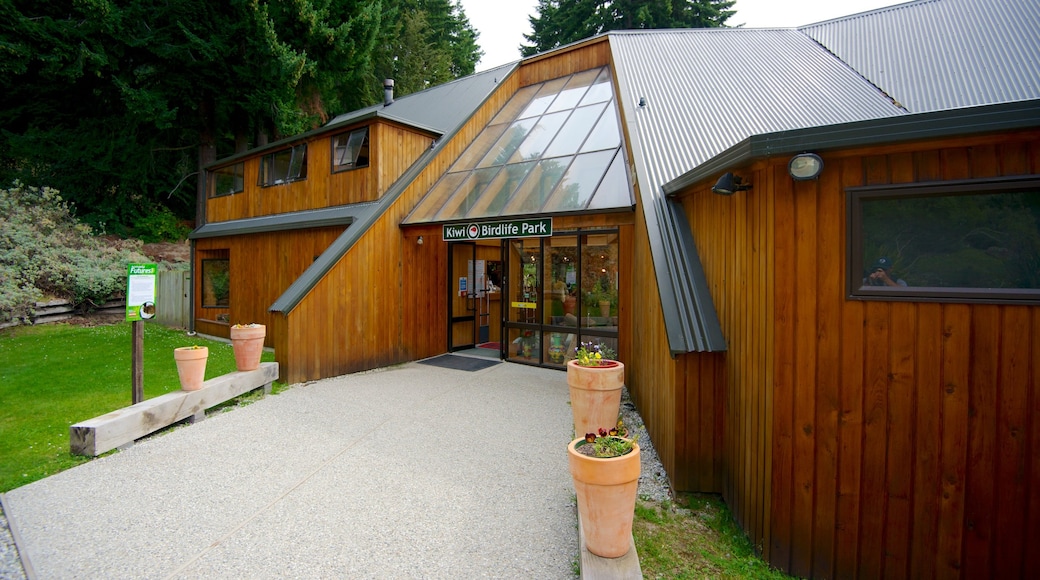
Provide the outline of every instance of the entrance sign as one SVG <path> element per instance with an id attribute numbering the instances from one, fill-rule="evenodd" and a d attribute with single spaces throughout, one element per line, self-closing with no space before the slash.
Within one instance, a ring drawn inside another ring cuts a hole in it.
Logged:
<path id="1" fill-rule="evenodd" d="M 552 218 L 535 218 L 518 220 L 482 223 L 448 225 L 443 225 L 443 241 L 465 241 L 483 239 L 518 238 L 533 237 L 547 237 L 552 235 Z"/>
<path id="2" fill-rule="evenodd" d="M 128 279 L 126 297 L 126 321 L 136 321 L 150 319 L 155 316 L 155 309 L 157 264 L 128 264 Z"/>

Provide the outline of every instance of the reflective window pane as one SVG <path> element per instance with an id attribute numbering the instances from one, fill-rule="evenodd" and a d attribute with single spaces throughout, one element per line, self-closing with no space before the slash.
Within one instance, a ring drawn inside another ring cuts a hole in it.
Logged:
<path id="1" fill-rule="evenodd" d="M 573 75 L 568 82 L 565 88 L 547 110 L 547 113 L 565 110 L 570 110 L 576 107 L 588 89 L 589 85 L 593 83 L 598 73 L 598 68 Z"/>
<path id="2" fill-rule="evenodd" d="M 455 164 L 450 171 L 460 171 L 473 169 L 477 163 L 486 156 L 491 147 L 497 142 L 509 125 L 505 124 L 500 124 L 487 127 L 482 131 Z"/>
<path id="3" fill-rule="evenodd" d="M 519 112 L 525 109 L 540 87 L 539 85 L 534 85 L 519 89 L 494 118 L 489 125 L 494 125 L 512 122 L 517 116 Z"/>
<path id="4" fill-rule="evenodd" d="M 503 215 L 530 213 L 538 212 L 566 170 L 571 160 L 570 156 L 565 158 L 546 159 L 537 163 L 531 174 L 511 200 L 504 210 Z"/>
<path id="5" fill-rule="evenodd" d="M 613 107 L 610 107 L 599 119 L 597 124 L 582 148 L 582 153 L 591 151 L 607 149 L 615 149 L 619 147 L 621 143 L 621 135 L 618 122 L 618 119 Z"/>
<path id="6" fill-rule="evenodd" d="M 550 147 L 544 153 L 544 157 L 555 157 L 565 155 L 572 155 L 577 153 L 593 125 L 597 120 L 605 107 L 604 103 L 588 107 L 583 107 L 576 110 L 567 121 L 566 125 L 560 130 Z"/>
<path id="7" fill-rule="evenodd" d="M 580 313 L 582 327 L 600 327 L 617 328 L 618 264 L 618 234 L 593 234 L 582 236 Z"/>
<path id="8" fill-rule="evenodd" d="M 540 115 L 544 113 L 555 99 L 560 91 L 565 85 L 569 77 L 564 77 L 544 83 L 535 97 L 532 101 L 518 117 L 521 119 Z"/>
<path id="9" fill-rule="evenodd" d="M 515 163 L 535 159 L 542 157 L 542 152 L 553 139 L 569 115 L 569 111 L 544 115 L 516 150 L 514 154 L 510 159 L 510 163 Z"/>
<path id="10" fill-rule="evenodd" d="M 441 178 L 430 192 L 413 211 L 405 222 L 416 223 L 431 220 L 455 191 L 460 183 L 470 175 L 467 171 L 460 173 L 449 173 Z"/>
<path id="11" fill-rule="evenodd" d="M 631 190 L 627 173 L 625 169 L 623 155 L 617 153 L 607 173 L 601 182 L 592 199 L 588 205 L 588 209 L 595 209 L 616 208 L 634 205 Z"/>
<path id="12" fill-rule="evenodd" d="M 500 214 L 504 206 L 518 186 L 530 171 L 536 162 L 529 162 L 521 164 L 507 165 L 497 176 L 466 216 L 470 218 L 496 216 Z"/>
<path id="13" fill-rule="evenodd" d="M 471 173 L 458 189 L 453 197 L 445 203 L 443 207 L 434 217 L 438 220 L 450 220 L 464 217 L 473 207 L 499 170 L 498 167 L 486 169 L 479 169 Z"/>
<path id="14" fill-rule="evenodd" d="M 544 206 L 543 211 L 550 212 L 584 209 L 602 179 L 615 152 L 609 150 L 594 153 L 579 155 L 567 171 L 549 202 Z"/>
<path id="15" fill-rule="evenodd" d="M 596 80 L 586 93 L 579 106 L 584 106 L 594 103 L 608 101 L 613 95 L 613 91 L 611 81 L 611 75 L 609 69 L 603 67 L 599 73 Z"/>
<path id="16" fill-rule="evenodd" d="M 483 167 L 504 164 L 524 140 L 537 123 L 539 118 L 528 118 L 513 123 L 495 143 L 478 166 Z"/>

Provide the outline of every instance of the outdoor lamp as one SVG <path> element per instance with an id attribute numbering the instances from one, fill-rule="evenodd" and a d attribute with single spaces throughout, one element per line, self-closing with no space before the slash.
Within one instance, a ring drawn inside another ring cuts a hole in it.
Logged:
<path id="1" fill-rule="evenodd" d="M 816 179 L 822 171 L 823 165 L 823 161 L 818 155 L 811 153 L 803 153 L 795 156 L 789 161 L 788 168 L 789 175 L 795 180 L 800 181 Z"/>
<path id="2" fill-rule="evenodd" d="M 738 191 L 744 191 L 751 188 L 751 184 L 743 184 L 743 179 L 728 172 L 723 174 L 712 188 L 713 193 L 724 195 L 732 195 Z"/>

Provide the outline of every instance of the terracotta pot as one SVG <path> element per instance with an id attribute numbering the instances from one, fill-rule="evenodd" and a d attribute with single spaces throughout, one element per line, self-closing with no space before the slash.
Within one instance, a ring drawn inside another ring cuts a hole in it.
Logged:
<path id="1" fill-rule="evenodd" d="M 266 334 L 266 327 L 262 325 L 239 327 L 232 326 L 230 330 L 230 336 L 236 360 L 236 367 L 238 371 L 250 371 L 255 370 L 259 367 Z"/>
<path id="2" fill-rule="evenodd" d="M 620 409 L 621 391 L 624 384 L 624 364 L 617 361 L 607 360 L 601 361 L 601 366 L 589 367 L 578 365 L 574 359 L 567 363 L 567 378 L 570 391 L 570 398 L 576 436 L 582 436 L 587 433 L 595 433 L 601 428 L 610 429 L 616 425 Z"/>
<path id="3" fill-rule="evenodd" d="M 195 348 L 191 347 L 181 347 L 174 350 L 174 357 L 176 362 L 181 385 L 184 391 L 193 391 L 201 389 L 204 381 L 205 371 L 208 355 L 208 347 Z"/>
<path id="4" fill-rule="evenodd" d="M 633 444 L 632 452 L 616 458 L 597 458 L 583 455 L 575 450 L 578 444 L 584 442 L 584 438 L 577 438 L 568 445 L 569 465 L 576 492 L 579 514 L 584 532 L 586 547 L 593 554 L 607 558 L 617 558 L 626 554 L 630 548 L 633 518 L 640 471 L 640 450 L 638 444 Z"/>
<path id="5" fill-rule="evenodd" d="M 609 300 L 603 300 L 598 302 L 601 317 L 606 318 L 610 317 L 610 310 L 611 304 Z"/>

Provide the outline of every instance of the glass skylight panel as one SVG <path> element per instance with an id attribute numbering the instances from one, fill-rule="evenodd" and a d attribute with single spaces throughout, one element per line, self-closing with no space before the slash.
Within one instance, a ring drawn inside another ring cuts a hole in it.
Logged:
<path id="1" fill-rule="evenodd" d="M 513 193 L 528 174 L 536 162 L 531 162 L 508 165 L 498 174 L 477 203 L 473 207 L 466 216 L 470 218 L 495 216 L 499 215 Z"/>
<path id="2" fill-rule="evenodd" d="M 453 194 L 461 182 L 470 175 L 469 171 L 460 173 L 451 173 L 444 176 L 440 179 L 431 191 L 411 214 L 408 221 L 412 223 L 432 220 L 437 212 Z"/>
<path id="3" fill-rule="evenodd" d="M 543 212 L 553 212 L 584 209 L 600 182 L 615 152 L 609 150 L 599 152 L 580 155 L 576 157 L 557 187 L 551 199 L 543 208 Z"/>
<path id="4" fill-rule="evenodd" d="M 572 155 L 578 152 L 586 137 L 604 109 L 605 104 L 599 104 L 588 107 L 583 107 L 575 110 L 563 128 L 557 135 L 550 147 L 544 153 L 544 157 L 554 157 L 564 155 Z"/>
<path id="5" fill-rule="evenodd" d="M 633 205 L 631 190 L 622 155 L 618 154 L 615 157 L 592 199 L 588 205 L 588 209 L 600 209 L 624 207 Z"/>
<path id="6" fill-rule="evenodd" d="M 495 167 L 486 169 L 478 169 L 469 174 L 468 177 L 458 189 L 455 194 L 441 209 L 435 216 L 437 220 L 446 220 L 455 219 L 465 216 L 476 203 L 480 196 L 486 189 L 500 168 Z"/>
<path id="7" fill-rule="evenodd" d="M 606 101 L 612 98 L 613 94 L 610 75 L 608 69 L 602 68 L 596 80 L 586 93 L 579 106 L 584 106 L 594 103 Z"/>
<path id="8" fill-rule="evenodd" d="M 510 164 L 540 158 L 544 150 L 554 138 L 561 127 L 567 119 L 571 111 L 564 111 L 547 115 L 541 117 L 537 124 L 531 131 L 510 159 Z"/>
<path id="9" fill-rule="evenodd" d="M 565 158 L 544 159 L 538 162 L 527 179 L 509 202 L 502 214 L 507 215 L 534 213 L 538 212 L 566 170 L 572 158 L 564 157 Z"/>
<path id="10" fill-rule="evenodd" d="M 481 167 L 504 164 L 520 145 L 537 123 L 539 119 L 535 117 L 517 121 L 512 124 L 495 143 L 484 158 L 477 166 Z"/>
<path id="11" fill-rule="evenodd" d="M 470 170 L 486 155 L 491 146 L 495 144 L 509 124 L 501 124 L 486 127 L 469 146 L 450 171 Z"/>
<path id="12" fill-rule="evenodd" d="M 488 125 L 494 125 L 511 122 L 516 118 L 518 113 L 526 108 L 539 89 L 539 85 L 532 85 L 518 90 Z"/>
<path id="13" fill-rule="evenodd" d="M 561 91 L 557 98 L 546 111 L 548 113 L 574 109 L 577 105 L 597 76 L 598 70 L 591 70 L 573 75 L 567 84 L 565 89 Z"/>
<path id="14" fill-rule="evenodd" d="M 556 80 L 546 82 L 539 91 L 537 95 L 530 104 L 518 117 L 522 119 L 543 114 L 551 104 L 565 84 L 569 77 L 564 77 Z"/>
<path id="15" fill-rule="evenodd" d="M 602 67 L 519 89 L 495 116 L 404 222 L 409 224 L 479 219 L 483 218 L 631 207 L 633 200 L 624 155 L 620 152 L 622 135 L 609 67 Z"/>
<path id="16" fill-rule="evenodd" d="M 621 138 L 617 116 L 613 108 L 611 106 L 600 118 L 596 126 L 581 150 L 582 153 L 586 152 L 605 149 L 611 149 L 619 147 L 621 143 Z"/>

